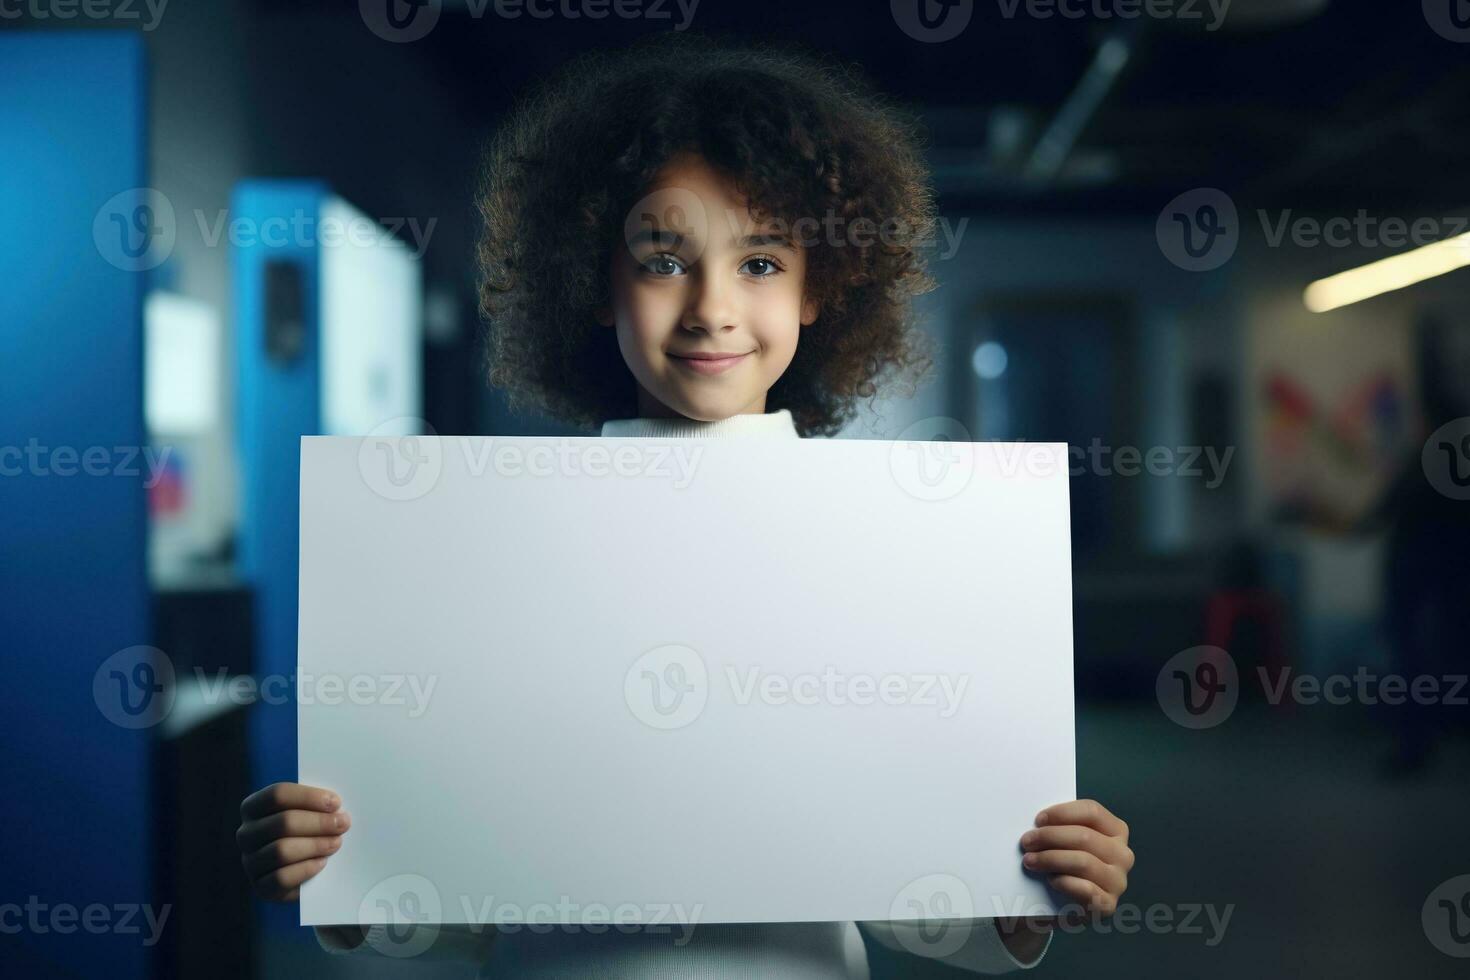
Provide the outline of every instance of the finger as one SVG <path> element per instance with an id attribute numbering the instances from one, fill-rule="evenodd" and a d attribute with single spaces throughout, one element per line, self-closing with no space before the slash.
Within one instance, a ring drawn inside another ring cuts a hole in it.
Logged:
<path id="1" fill-rule="evenodd" d="M 1053 889 L 1078 902 L 1087 911 L 1103 915 L 1112 915 L 1117 906 L 1117 900 L 1115 896 L 1088 880 L 1068 875 L 1055 875 L 1048 882 Z"/>
<path id="2" fill-rule="evenodd" d="M 346 812 L 322 813 L 298 810 L 289 810 L 245 823 L 237 830 L 237 843 L 242 852 L 252 852 L 277 839 L 291 837 L 335 836 L 345 832 L 351 825 L 351 818 Z"/>
<path id="3" fill-rule="evenodd" d="M 1065 825 L 1050 825 L 1029 831 L 1022 835 L 1020 842 L 1023 849 L 1027 851 L 1060 850 L 1082 850 L 1093 854 L 1105 862 L 1123 867 L 1126 871 L 1131 865 L 1131 851 L 1118 839 L 1104 835 L 1086 826 L 1069 824 Z"/>
<path id="4" fill-rule="evenodd" d="M 299 895 L 300 886 L 320 872 L 325 865 L 326 859 L 316 858 L 280 868 L 255 880 L 253 886 L 256 893 L 267 900 L 280 901 L 290 901 L 289 897 L 294 891 Z"/>
<path id="5" fill-rule="evenodd" d="M 1078 824 L 1088 826 L 1108 836 L 1127 840 L 1127 825 L 1096 801 L 1088 799 L 1058 804 L 1046 808 L 1039 813 L 1036 819 L 1036 826 L 1064 824 Z"/>
<path id="6" fill-rule="evenodd" d="M 1106 863 L 1093 854 L 1083 851 L 1050 850 L 1027 853 L 1023 859 L 1024 866 L 1031 870 L 1073 876 L 1088 880 L 1109 891 L 1121 893 L 1126 884 L 1126 878 L 1120 870 Z"/>
<path id="7" fill-rule="evenodd" d="M 317 857 L 326 857 L 336 852 L 341 846 L 341 836 L 326 837 L 295 837 L 276 839 L 243 858 L 247 875 L 253 880 L 282 867 Z"/>
<path id="8" fill-rule="evenodd" d="M 278 782 L 265 787 L 246 797 L 241 805 L 242 821 L 257 819 L 289 809 L 313 810 L 323 812 L 332 812 L 340 806 L 340 797 L 328 790 L 296 783 Z"/>

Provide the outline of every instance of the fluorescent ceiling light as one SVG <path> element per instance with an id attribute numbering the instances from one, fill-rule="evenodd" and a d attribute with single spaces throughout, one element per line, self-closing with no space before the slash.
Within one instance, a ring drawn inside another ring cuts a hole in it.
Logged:
<path id="1" fill-rule="evenodd" d="M 1306 307 L 1313 312 L 1324 312 L 1439 276 L 1470 264 L 1470 232 L 1313 282 L 1304 290 L 1303 299 Z"/>

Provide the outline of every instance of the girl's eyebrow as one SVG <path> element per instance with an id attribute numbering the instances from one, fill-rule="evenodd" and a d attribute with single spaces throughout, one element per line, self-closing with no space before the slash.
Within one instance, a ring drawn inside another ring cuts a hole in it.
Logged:
<path id="1" fill-rule="evenodd" d="M 626 243 L 630 246 L 646 243 L 669 246 L 676 249 L 682 246 L 686 237 L 676 232 L 653 228 L 646 228 L 627 237 Z"/>
<path id="2" fill-rule="evenodd" d="M 735 248 L 741 248 L 775 247 L 794 250 L 794 244 L 789 235 L 778 233 L 760 234 L 743 236 L 735 242 Z"/>
<path id="3" fill-rule="evenodd" d="M 627 243 L 630 247 L 646 243 L 678 249 L 685 243 L 686 237 L 680 233 L 656 228 L 644 228 L 627 237 Z M 743 236 L 733 242 L 733 247 L 738 249 L 768 247 L 790 250 L 795 250 L 795 246 L 790 236 L 782 233 L 766 233 Z"/>

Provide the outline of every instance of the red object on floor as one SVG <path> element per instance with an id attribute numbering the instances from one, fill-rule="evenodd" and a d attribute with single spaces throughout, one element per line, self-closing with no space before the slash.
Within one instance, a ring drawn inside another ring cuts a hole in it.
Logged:
<path id="1" fill-rule="evenodd" d="M 1217 591 L 1207 599 L 1205 618 L 1205 635 L 1207 644 L 1227 651 L 1238 627 L 1244 622 L 1254 622 L 1265 631 L 1265 666 L 1273 678 L 1277 678 L 1286 666 L 1286 617 L 1282 602 L 1275 593 L 1260 587 Z M 1284 698 L 1276 705 L 1290 710 L 1290 698 Z"/>

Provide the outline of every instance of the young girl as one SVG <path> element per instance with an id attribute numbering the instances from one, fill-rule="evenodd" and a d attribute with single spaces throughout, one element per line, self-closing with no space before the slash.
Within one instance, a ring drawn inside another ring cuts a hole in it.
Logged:
<path id="1" fill-rule="evenodd" d="M 910 324 L 912 296 L 931 286 L 919 248 L 934 223 L 926 175 L 911 125 L 850 75 L 801 56 L 721 45 L 676 33 L 615 56 L 589 56 L 523 102 L 492 145 L 479 204 L 486 228 L 480 251 L 483 308 L 490 326 L 490 379 L 517 403 L 600 429 L 604 436 L 779 438 L 834 434 L 885 381 L 918 378 L 931 363 Z M 481 976 L 584 977 L 604 976 L 853 978 L 868 976 L 863 934 L 890 948 L 988 974 L 1036 964 L 1050 941 L 1050 921 L 976 918 L 926 926 L 897 922 L 696 925 L 690 937 L 675 932 L 434 926 L 426 956 L 464 956 L 481 964 Z M 335 793 L 297 784 L 274 784 L 245 799 L 238 836 L 247 873 L 261 897 L 290 902 L 338 849 L 351 823 Z M 1061 900 L 1095 916 L 1113 913 L 1133 863 L 1126 825 L 1093 800 L 1052 805 L 1018 833 L 1018 861 L 1047 878 Z M 317 927 L 320 944 L 333 951 L 393 954 L 400 939 L 382 926 Z"/>

